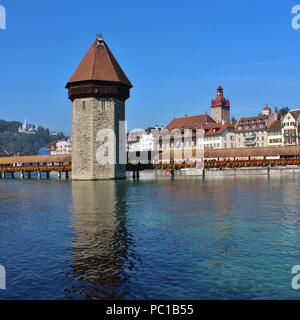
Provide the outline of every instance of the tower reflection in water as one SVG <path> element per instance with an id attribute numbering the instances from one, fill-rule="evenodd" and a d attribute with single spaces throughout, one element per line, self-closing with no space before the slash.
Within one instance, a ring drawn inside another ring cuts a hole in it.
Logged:
<path id="1" fill-rule="evenodd" d="M 126 182 L 106 181 L 108 182 L 72 182 L 72 189 L 73 209 L 74 215 L 73 228 L 75 234 L 71 250 L 71 271 L 69 275 L 72 284 L 66 291 L 67 298 L 84 299 L 123 299 L 126 297 L 127 287 L 129 284 L 130 272 L 134 267 L 135 261 L 134 246 L 134 242 L 131 235 L 127 229 L 126 204 Z"/>

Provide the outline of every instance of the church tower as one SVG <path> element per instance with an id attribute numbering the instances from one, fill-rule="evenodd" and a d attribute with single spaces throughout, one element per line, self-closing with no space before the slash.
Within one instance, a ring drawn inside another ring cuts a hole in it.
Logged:
<path id="1" fill-rule="evenodd" d="M 65 87 L 68 89 L 69 97 L 73 104 L 72 141 L 72 176 L 73 180 L 97 180 L 122 179 L 126 177 L 125 159 L 125 126 L 119 123 L 125 121 L 125 102 L 130 96 L 130 91 L 132 85 L 123 71 L 104 40 L 100 35 L 96 39 Z"/>
<path id="2" fill-rule="evenodd" d="M 223 88 L 220 84 L 217 90 L 217 97 L 213 100 L 212 101 L 211 105 L 212 113 L 212 117 L 217 123 L 221 123 L 230 122 L 230 101 L 224 97 L 224 93 Z"/>

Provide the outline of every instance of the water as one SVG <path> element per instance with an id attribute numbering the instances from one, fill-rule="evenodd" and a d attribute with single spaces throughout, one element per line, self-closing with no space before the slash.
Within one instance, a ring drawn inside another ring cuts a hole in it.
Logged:
<path id="1" fill-rule="evenodd" d="M 0 291 L 0 299 L 296 299 L 300 298 L 300 292 L 292 289 L 291 267 L 300 264 L 300 201 L 298 193 L 300 186 L 300 175 L 269 180 L 265 177 L 246 179 L 230 179 L 210 181 L 188 178 L 172 181 L 166 180 L 135 183 L 130 181 L 105 182 L 7 181 L 0 181 L 0 264 L 5 266 L 7 274 L 7 291 Z"/>

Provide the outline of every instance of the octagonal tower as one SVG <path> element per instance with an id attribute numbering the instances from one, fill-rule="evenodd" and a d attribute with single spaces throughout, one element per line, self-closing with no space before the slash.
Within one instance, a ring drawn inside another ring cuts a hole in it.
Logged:
<path id="1" fill-rule="evenodd" d="M 72 139 L 73 143 L 72 150 L 72 176 L 73 180 L 97 180 L 122 179 L 126 177 L 126 171 L 125 164 L 120 163 L 121 153 L 125 152 L 125 141 L 120 141 L 119 136 L 125 137 L 125 127 L 119 125 L 120 121 L 125 121 L 125 102 L 130 96 L 130 91 L 132 85 L 101 36 L 97 36 L 91 47 L 70 79 L 66 87 L 69 93 L 69 98 L 73 104 L 73 120 L 72 127 L 73 135 Z M 105 136 L 105 131 L 114 133 L 116 139 L 111 139 Z M 108 158 L 115 161 L 107 161 Z"/>

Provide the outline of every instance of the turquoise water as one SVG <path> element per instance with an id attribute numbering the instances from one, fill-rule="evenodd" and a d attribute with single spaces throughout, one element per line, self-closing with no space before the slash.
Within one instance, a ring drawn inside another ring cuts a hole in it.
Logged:
<path id="1" fill-rule="evenodd" d="M 0 299 L 296 299 L 300 298 L 300 292 L 291 289 L 292 267 L 300 264 L 300 175 L 285 179 L 260 177 L 250 179 L 206 181 L 190 178 L 172 181 L 168 180 L 135 183 L 130 181 L 91 183 L 87 182 L 29 181 L 0 181 L 0 265 L 5 266 L 7 274 L 7 291 L 0 291 Z"/>

